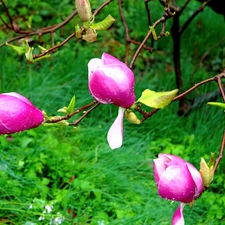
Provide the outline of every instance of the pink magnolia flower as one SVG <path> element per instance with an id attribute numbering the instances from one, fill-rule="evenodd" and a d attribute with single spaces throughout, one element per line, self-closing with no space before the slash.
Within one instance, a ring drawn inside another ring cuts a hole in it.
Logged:
<path id="1" fill-rule="evenodd" d="M 18 132 L 26 130 L 40 126 L 44 119 L 42 112 L 31 103 L 28 99 L 21 95 L 17 93 L 13 92 L 9 93 L 4 93 L 0 94 L 0 135 L 5 134 L 9 134 Z"/>
<path id="2" fill-rule="evenodd" d="M 198 197 L 199 197 L 203 190 L 203 182 L 201 176 L 199 172 L 193 165 L 189 163 L 177 156 L 166 154 L 159 154 L 158 159 L 154 159 L 154 175 L 157 187 L 158 187 L 158 193 L 161 197 L 169 200 L 178 201 L 182 203 L 178 208 L 175 213 L 173 219 L 173 225 L 180 225 L 184 224 L 183 216 L 182 211 L 184 206 L 183 203 L 189 203 Z"/>
<path id="3" fill-rule="evenodd" d="M 113 104 L 119 106 L 119 110 L 118 115 L 112 126 L 109 131 L 107 137 L 109 144 L 112 149 L 120 147 L 122 145 L 123 135 L 123 118 L 125 109 L 130 107 L 134 104 L 135 100 L 134 87 L 134 75 L 132 71 L 125 64 L 114 57 L 104 52 L 101 59 L 97 58 L 91 59 L 88 64 L 89 84 L 89 89 L 92 96 L 98 101 L 103 104 Z"/>

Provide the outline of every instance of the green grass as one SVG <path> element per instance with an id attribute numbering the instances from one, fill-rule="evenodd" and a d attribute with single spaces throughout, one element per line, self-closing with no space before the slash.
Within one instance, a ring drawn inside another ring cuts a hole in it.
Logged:
<path id="1" fill-rule="evenodd" d="M 32 130 L 12 135 L 13 139 L 8 142 L 5 136 L 0 136 L 1 148 L 0 193 L 1 197 L 0 208 L 0 219 L 15 224 L 48 224 L 55 218 L 60 216 L 64 218 L 63 224 L 101 224 L 130 224 L 134 225 L 153 224 L 170 224 L 172 216 L 177 204 L 162 199 L 158 196 L 153 176 L 152 161 L 160 152 L 164 152 L 179 155 L 199 168 L 199 161 L 202 156 L 208 161 L 210 152 L 218 152 L 222 134 L 221 124 L 223 113 L 220 109 L 204 105 L 190 113 L 187 117 L 177 117 L 177 103 L 174 103 L 162 110 L 139 126 L 130 124 L 124 120 L 124 143 L 121 148 L 113 151 L 109 149 L 106 139 L 107 132 L 117 114 L 117 107 L 110 105 L 102 105 L 88 116 L 78 127 L 76 132 L 70 127 L 42 127 Z M 82 57 L 82 53 L 76 56 L 65 49 L 50 61 L 37 65 L 28 66 L 23 62 L 18 62 L 14 68 L 23 67 L 18 76 L 7 76 L 7 71 L 13 67 L 5 65 L 2 69 L 5 85 L 8 81 L 10 86 L 4 86 L 4 92 L 15 90 L 27 96 L 39 107 L 51 114 L 56 114 L 57 109 L 67 105 L 72 95 L 76 95 L 77 108 L 93 100 L 87 90 L 87 55 Z M 224 189 L 224 181 L 221 180 L 223 171 L 219 169 L 211 189 L 198 200 L 192 210 L 185 206 L 185 218 L 186 224 L 220 224 L 223 217 L 220 210 L 223 204 L 222 193 Z M 137 77 L 136 93 L 140 95 L 141 91 L 148 87 L 147 83 L 157 78 L 151 78 L 151 74 L 147 74 L 141 79 Z M 170 79 L 166 84 L 162 84 L 165 90 L 173 89 L 173 83 Z M 49 213 L 44 213 L 45 205 L 54 205 L 53 210 Z M 155 89 L 161 85 L 157 82 L 153 83 L 150 88 Z M 159 82 L 164 75 L 158 71 L 157 79 Z M 69 58 L 73 62 L 69 68 L 67 63 Z M 205 92 L 211 87 L 206 86 Z M 213 217 L 215 222 L 210 222 Z M 16 74 L 15 70 L 10 74 Z"/>

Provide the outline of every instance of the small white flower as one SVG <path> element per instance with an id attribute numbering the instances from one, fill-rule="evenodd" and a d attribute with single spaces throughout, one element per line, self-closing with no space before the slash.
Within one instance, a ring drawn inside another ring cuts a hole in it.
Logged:
<path id="1" fill-rule="evenodd" d="M 46 213 L 48 213 L 52 212 L 53 208 L 53 206 L 47 205 L 45 207 L 44 213 L 48 212 Z"/>
<path id="2" fill-rule="evenodd" d="M 41 221 L 45 219 L 45 217 L 44 216 L 40 216 L 38 220 Z"/>
<path id="3" fill-rule="evenodd" d="M 62 213 L 58 212 L 57 215 L 59 217 L 51 218 L 50 223 L 50 225 L 59 225 L 63 223 L 65 219 L 61 214 Z"/>
<path id="4" fill-rule="evenodd" d="M 103 220 L 99 220 L 101 221 L 98 221 L 98 225 L 105 225 L 105 222 Z"/>

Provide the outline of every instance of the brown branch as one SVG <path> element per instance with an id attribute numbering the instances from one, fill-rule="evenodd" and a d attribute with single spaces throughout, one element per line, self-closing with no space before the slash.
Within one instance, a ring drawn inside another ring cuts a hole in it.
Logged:
<path id="1" fill-rule="evenodd" d="M 118 0 L 119 9 L 120 13 L 120 15 L 125 31 L 126 47 L 125 65 L 126 63 L 128 66 L 128 60 L 130 44 L 132 43 L 139 46 L 143 43 L 141 43 L 131 39 L 129 34 L 130 32 L 125 18 L 124 15 L 122 7 L 122 0 Z M 145 0 L 145 4 L 147 5 L 146 7 L 148 8 L 146 8 L 148 15 L 148 19 L 150 25 L 151 22 L 150 18 L 150 14 L 149 10 L 148 5 L 149 0 Z M 154 51 L 152 47 L 148 47 L 144 45 L 142 48 L 149 51 L 150 52 Z"/>
<path id="2" fill-rule="evenodd" d="M 74 122 L 69 125 L 71 126 L 77 126 L 89 113 L 100 105 L 102 103 L 96 102 L 98 103 L 84 113 L 79 119 Z"/>
<path id="3" fill-rule="evenodd" d="M 148 26 L 151 26 L 151 16 L 150 9 L 148 5 L 148 2 L 150 2 L 150 0 L 144 0 L 145 4 L 145 6 L 147 14 L 148 22 Z"/>
<path id="4" fill-rule="evenodd" d="M 179 95 L 175 97 L 172 101 L 172 102 L 182 98 L 186 95 L 188 94 L 200 86 L 204 84 L 208 83 L 212 81 L 217 81 L 221 94 L 225 103 L 225 96 L 224 89 L 221 82 L 221 78 L 225 78 L 225 69 L 222 73 L 213 77 L 200 82 L 196 84 L 192 87 L 186 91 Z M 158 111 L 161 109 L 154 109 L 154 110 L 150 112 L 146 112 L 141 109 L 139 104 L 138 106 L 134 109 L 137 111 L 141 114 L 143 115 L 143 117 L 141 121 L 142 122 L 153 115 Z"/>
<path id="5" fill-rule="evenodd" d="M 11 25 L 10 27 L 7 23 L 6 24 L 2 18 L 1 19 L 6 26 L 8 28 L 14 30 L 13 20 L 12 19 L 9 13 L 8 9 L 5 4 L 3 0 L 1 0 L 2 6 L 3 4 L 4 11 L 10 22 L 10 26 Z"/>
<path id="6" fill-rule="evenodd" d="M 120 14 L 121 19 L 125 30 L 126 44 L 126 51 L 125 64 L 129 64 L 128 63 L 129 49 L 131 41 L 129 33 L 129 29 L 126 21 L 124 15 L 122 8 L 122 0 L 118 0 L 118 2 Z"/>
<path id="7" fill-rule="evenodd" d="M 152 47 L 143 46 L 143 50 L 144 49 L 152 53 L 153 49 Z M 141 43 L 134 40 L 130 39 L 130 42 L 136 45 L 140 46 Z"/>
<path id="8" fill-rule="evenodd" d="M 147 119 L 153 115 L 158 111 L 161 109 L 155 109 L 150 112 L 143 111 L 140 107 L 140 106 L 136 107 L 135 110 L 139 112 L 141 115 L 142 113 L 143 118 L 141 119 L 141 123 L 145 121 Z"/>
<path id="9" fill-rule="evenodd" d="M 132 59 L 129 67 L 132 68 L 139 54 L 144 47 L 147 41 L 152 34 L 152 33 L 151 29 L 146 35 L 144 39 L 137 50 L 136 51 Z M 161 23 L 165 23 L 167 19 L 171 18 L 174 14 L 170 12 L 170 9 L 168 5 L 166 8 L 165 6 L 165 10 L 163 16 L 154 23 L 153 26 L 154 28 L 158 26 Z"/>
<path id="10" fill-rule="evenodd" d="M 16 40 L 24 38 L 29 36 L 40 35 L 41 35 L 54 32 L 60 28 L 68 23 L 77 13 L 76 9 L 75 11 L 74 11 L 63 21 L 61 23 L 46 27 L 40 29 L 35 31 L 26 31 L 25 30 L 26 34 L 20 35 L 9 40 L 8 40 L 0 45 L 0 47 L 1 47 L 7 43 L 5 42 L 9 43 Z"/>
<path id="11" fill-rule="evenodd" d="M 143 48 L 150 36 L 151 36 L 152 32 L 150 29 L 147 34 L 137 50 L 136 51 L 133 57 L 129 66 L 131 68 L 132 68 L 139 54 Z"/>
<path id="12" fill-rule="evenodd" d="M 92 102 L 76 110 L 72 113 L 69 114 L 65 116 L 55 116 L 51 118 L 50 119 L 45 121 L 45 123 L 56 123 L 64 120 L 68 120 L 73 116 L 90 107 L 96 104 L 96 103 L 99 104 L 101 104 L 95 101 Z"/>
<path id="13" fill-rule="evenodd" d="M 50 53 L 61 47 L 66 44 L 69 40 L 75 36 L 75 33 L 72 33 L 71 35 L 67 37 L 64 41 L 57 45 L 52 47 L 52 48 L 49 49 L 38 55 L 34 55 L 33 58 L 34 59 L 36 59 L 48 54 L 49 53 Z"/>
<path id="14" fill-rule="evenodd" d="M 209 82 L 214 81 L 216 80 L 216 76 L 211 78 L 210 78 L 200 82 L 196 84 L 192 87 L 186 91 L 179 95 L 174 98 L 173 101 L 175 101 L 182 98 L 186 95 L 188 94 L 200 86 Z"/>
<path id="15" fill-rule="evenodd" d="M 179 30 L 180 35 L 183 33 L 188 26 L 198 14 L 204 10 L 205 5 L 209 3 L 211 0 L 209 0 L 207 1 L 198 8 L 187 20 Z M 188 4 L 190 0 L 187 0 L 187 2 Z M 182 11 L 181 9 L 180 14 Z"/>
<path id="16" fill-rule="evenodd" d="M 223 100 L 225 104 L 225 97 L 224 88 L 221 81 L 221 76 L 217 76 L 217 81 L 221 95 L 223 99 Z"/>
<path id="17" fill-rule="evenodd" d="M 225 145 L 225 128 L 224 131 L 221 145 L 219 154 L 217 158 L 213 169 L 214 173 L 215 173 L 220 162 L 223 157 Z"/>
<path id="18" fill-rule="evenodd" d="M 97 9 L 95 11 L 93 14 L 93 16 L 95 16 L 106 6 L 114 0 L 109 0 L 104 3 Z"/>
<path id="19" fill-rule="evenodd" d="M 6 28 L 11 29 L 12 29 L 4 20 L 0 15 L 0 19 L 6 27 Z"/>
<path id="20" fill-rule="evenodd" d="M 184 11 L 188 4 L 189 4 L 190 0 L 186 0 L 186 1 L 182 7 L 180 8 L 179 13 L 180 14 Z"/>
<path id="21" fill-rule="evenodd" d="M 192 83 L 194 75 L 199 67 L 200 67 L 201 64 L 204 60 L 210 53 L 211 51 L 215 49 L 218 45 L 222 44 L 225 40 L 225 38 L 224 36 L 221 40 L 214 45 L 207 51 L 206 51 L 197 64 L 192 74 L 190 80 L 192 85 Z"/>

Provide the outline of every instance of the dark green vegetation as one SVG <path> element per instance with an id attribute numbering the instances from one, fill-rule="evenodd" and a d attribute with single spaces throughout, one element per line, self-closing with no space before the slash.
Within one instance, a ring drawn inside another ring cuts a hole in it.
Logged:
<path id="1" fill-rule="evenodd" d="M 174 211 L 179 203 L 166 201 L 158 196 L 153 176 L 152 160 L 161 152 L 175 154 L 190 162 L 198 168 L 201 156 L 207 161 L 211 152 L 218 154 L 224 125 L 224 117 L 222 109 L 206 105 L 206 101 L 201 105 L 194 108 L 188 115 L 181 117 L 177 116 L 178 103 L 176 101 L 138 126 L 124 121 L 124 143 L 122 148 L 113 151 L 107 146 L 106 135 L 117 113 L 117 107 L 110 105 L 102 105 L 85 118 L 75 132 L 72 127 L 57 127 L 45 126 L 21 133 L 15 134 L 10 137 L 0 136 L 0 224 L 61 224 L 55 218 L 65 218 L 62 224 L 123 225 L 169 225 Z M 92 101 L 87 88 L 87 63 L 91 58 L 100 56 L 105 51 L 123 60 L 125 53 L 123 28 L 121 24 L 116 1 L 105 8 L 99 17 L 103 18 L 110 12 L 117 20 L 116 24 L 108 31 L 99 32 L 98 42 L 91 44 L 79 41 L 71 41 L 56 53 L 51 58 L 32 65 L 27 64 L 24 58 L 18 56 L 5 46 L 0 49 L 0 74 L 1 92 L 15 91 L 27 97 L 38 107 L 44 110 L 50 115 L 54 115 L 58 109 L 68 104 L 72 96 L 76 95 L 76 109 Z M 201 57 L 224 36 L 225 25 L 223 17 L 206 8 L 191 24 L 182 36 L 181 61 L 185 90 L 191 87 L 191 76 Z M 147 88 L 157 91 L 176 89 L 172 58 L 171 36 L 158 41 L 152 54 L 143 51 L 136 62 L 134 71 L 136 78 L 135 92 L 138 98 L 143 90 Z M 210 188 L 196 202 L 192 209 L 186 206 L 184 212 L 186 225 L 217 225 L 225 223 L 224 210 L 225 200 L 224 159 L 220 165 Z M 62 1 L 49 4 L 38 1 L 36 5 L 29 5 L 35 12 L 35 26 L 49 25 L 58 22 L 73 10 L 72 2 Z M 195 83 L 215 75 L 222 71 L 225 44 L 223 43 L 211 51 L 192 78 Z M 134 30 L 132 34 L 140 40 L 145 36 L 147 20 L 143 17 L 144 5 L 132 1 L 125 4 L 127 21 Z M 188 98 L 198 97 L 217 89 L 217 84 L 210 83 L 191 93 Z M 19 7 L 18 11 L 26 17 L 31 12 L 25 7 Z M 157 7 L 153 17 L 156 21 L 161 15 L 162 7 Z M 65 32 L 71 33 L 77 20 L 66 26 Z M 194 2 L 188 9 L 184 18 L 200 4 Z M 6 33 L 1 31 L 1 41 L 6 40 Z M 155 8 L 159 4 L 154 0 L 150 5 Z M 99 5 L 98 1 L 93 1 L 94 10 Z M 53 18 L 54 12 L 59 18 Z M 15 14 L 16 10 L 10 10 Z M 59 37 L 60 42 L 64 39 Z"/>

